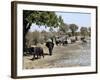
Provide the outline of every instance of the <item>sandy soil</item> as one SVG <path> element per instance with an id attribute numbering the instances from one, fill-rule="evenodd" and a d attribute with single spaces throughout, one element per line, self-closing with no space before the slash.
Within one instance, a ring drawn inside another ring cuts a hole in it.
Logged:
<path id="1" fill-rule="evenodd" d="M 40 59 L 36 59 L 32 61 L 31 58 L 32 60 L 32 56 L 24 56 L 23 61 L 23 69 L 27 69 L 42 68 L 49 68 L 64 67 L 68 67 L 83 66 L 89 66 L 90 64 L 90 56 L 91 56 L 90 52 L 91 54 L 90 50 L 91 52 L 90 47 L 90 43 L 84 43 L 77 41 L 79 42 L 77 42 L 73 44 L 69 44 L 65 46 L 54 46 L 53 53 L 53 55 L 52 56 L 48 55 L 48 50 L 43 44 L 42 46 L 45 54 L 44 59 L 42 56 Z"/>

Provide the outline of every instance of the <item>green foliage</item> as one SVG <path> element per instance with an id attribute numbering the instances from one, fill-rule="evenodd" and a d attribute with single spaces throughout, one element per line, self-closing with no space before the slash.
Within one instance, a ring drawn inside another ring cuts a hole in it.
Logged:
<path id="1" fill-rule="evenodd" d="M 61 17 L 58 17 L 55 13 L 55 12 L 49 12 L 47 11 L 45 12 L 45 11 L 24 11 L 24 14 L 26 16 L 25 18 L 25 20 L 27 20 L 29 23 L 33 23 L 39 26 L 45 26 L 45 27 L 54 27 L 54 28 L 60 26 L 62 24 L 60 23 L 61 20 L 63 22 L 63 20 L 61 19 Z M 27 14 L 27 15 L 26 14 Z M 29 14 L 29 15 L 28 14 Z M 27 16 L 28 15 L 28 16 Z"/>
<path id="2" fill-rule="evenodd" d="M 61 16 L 59 16 L 58 21 L 59 27 L 60 27 L 64 26 L 64 22 Z"/>
<path id="3" fill-rule="evenodd" d="M 70 24 L 69 27 L 71 31 L 73 36 L 74 36 L 76 31 L 78 30 L 78 26 L 75 24 Z"/>

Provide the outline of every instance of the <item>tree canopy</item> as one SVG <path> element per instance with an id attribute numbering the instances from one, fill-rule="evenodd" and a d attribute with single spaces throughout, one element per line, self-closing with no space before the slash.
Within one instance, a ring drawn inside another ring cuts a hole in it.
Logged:
<path id="1" fill-rule="evenodd" d="M 52 27 L 56 28 L 57 27 L 63 25 L 63 20 L 61 16 L 58 16 L 54 13 L 56 12 L 42 11 L 32 11 L 24 10 L 23 13 L 24 16 L 23 17 L 24 24 L 25 24 L 24 27 L 28 28 L 27 25 L 28 23 L 31 24 L 33 23 L 39 26 Z M 25 23 L 26 21 L 27 23 L 26 25 Z"/>

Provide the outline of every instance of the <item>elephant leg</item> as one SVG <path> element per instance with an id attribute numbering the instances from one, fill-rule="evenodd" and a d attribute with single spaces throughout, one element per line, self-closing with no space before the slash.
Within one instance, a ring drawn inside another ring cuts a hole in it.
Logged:
<path id="1" fill-rule="evenodd" d="M 52 49 L 49 48 L 49 53 L 51 57 L 52 54 Z"/>

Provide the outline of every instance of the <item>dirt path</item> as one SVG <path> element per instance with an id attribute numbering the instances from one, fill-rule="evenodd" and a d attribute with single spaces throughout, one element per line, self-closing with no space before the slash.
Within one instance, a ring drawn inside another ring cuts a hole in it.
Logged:
<path id="1" fill-rule="evenodd" d="M 51 56 L 48 55 L 48 49 L 44 46 L 43 45 L 44 51 L 44 53 L 46 53 L 45 57 L 40 59 L 33 60 L 33 61 L 31 60 L 32 56 L 24 56 L 23 61 L 24 62 L 23 65 L 24 65 L 23 68 L 26 69 L 41 68 L 47 68 L 62 67 L 70 67 L 75 66 L 73 67 L 78 66 L 86 66 L 90 65 L 90 44 L 86 43 L 88 44 L 83 44 L 79 42 L 77 42 L 73 44 L 69 44 L 66 46 L 55 46 L 53 50 L 53 55 Z"/>

